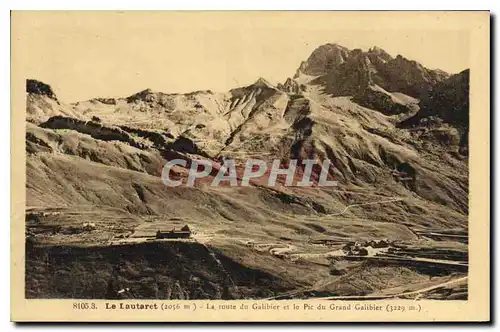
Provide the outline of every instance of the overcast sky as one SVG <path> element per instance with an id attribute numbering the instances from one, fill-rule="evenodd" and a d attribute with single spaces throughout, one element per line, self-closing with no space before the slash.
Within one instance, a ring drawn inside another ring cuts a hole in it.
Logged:
<path id="1" fill-rule="evenodd" d="M 364 14 L 320 12 L 297 12 L 205 13 L 200 12 L 182 13 L 149 12 L 129 13 L 34 13 L 26 12 L 13 15 L 14 34 L 22 43 L 24 51 L 12 54 L 23 58 L 27 78 L 35 78 L 51 85 L 60 99 L 66 103 L 98 97 L 125 97 L 146 88 L 164 92 L 187 92 L 206 89 L 225 91 L 238 86 L 248 85 L 261 76 L 275 84 L 293 76 L 301 61 L 305 61 L 314 49 L 325 43 L 337 43 L 351 49 L 358 48 L 365 50 L 375 45 L 384 49 L 393 56 L 400 54 L 429 68 L 438 68 L 454 74 L 469 67 L 469 35 L 460 29 L 461 18 L 453 14 L 449 16 L 437 13 L 433 16 L 427 15 L 417 18 L 418 13 L 411 16 L 403 13 L 387 14 L 381 12 Z"/>

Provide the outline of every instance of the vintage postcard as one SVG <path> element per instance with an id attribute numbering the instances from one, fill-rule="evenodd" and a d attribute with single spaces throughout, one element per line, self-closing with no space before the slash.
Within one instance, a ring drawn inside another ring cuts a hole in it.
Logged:
<path id="1" fill-rule="evenodd" d="M 489 212 L 490 12 L 183 12 L 13 11 L 11 16 L 12 36 L 12 300 L 12 321 L 219 322 L 361 322 L 490 321 Z"/>

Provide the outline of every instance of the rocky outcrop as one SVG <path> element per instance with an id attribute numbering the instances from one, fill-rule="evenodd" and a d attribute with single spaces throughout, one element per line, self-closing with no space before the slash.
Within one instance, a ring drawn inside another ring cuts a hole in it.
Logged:
<path id="1" fill-rule="evenodd" d="M 468 146 L 469 120 L 469 70 L 465 70 L 460 73 L 452 76 L 446 80 L 435 85 L 429 93 L 420 103 L 420 111 L 412 117 L 401 123 L 399 127 L 406 128 L 424 128 L 426 133 L 423 137 L 427 137 L 446 145 L 452 142 L 460 146 L 465 154 Z"/>
<path id="2" fill-rule="evenodd" d="M 443 81 L 449 77 L 448 74 L 440 70 L 430 70 L 419 63 L 415 61 L 407 59 L 399 54 L 396 58 L 383 65 L 377 67 L 377 71 L 380 81 L 374 82 L 389 91 L 398 91 L 417 98 L 422 98 L 426 96 L 432 88 L 435 85 Z"/>
<path id="3" fill-rule="evenodd" d="M 279 83 L 277 86 L 278 89 L 284 92 L 286 92 L 292 94 L 299 94 L 305 90 L 305 85 L 300 85 L 294 79 L 288 78 L 285 82 L 284 84 Z"/>
<path id="4" fill-rule="evenodd" d="M 66 129 L 78 131 L 78 132 L 89 135 L 96 139 L 107 141 L 120 141 L 125 142 L 137 148 L 145 148 L 142 144 L 135 141 L 130 134 L 117 127 L 109 127 L 93 121 L 84 121 L 72 118 L 61 116 L 56 116 L 51 118 L 46 122 L 41 124 L 40 127 L 54 129 Z"/>
<path id="5" fill-rule="evenodd" d="M 50 86 L 44 83 L 37 80 L 32 79 L 28 79 L 26 82 L 26 92 L 32 94 L 43 95 L 48 97 L 54 100 L 58 100 L 54 92 Z"/>
<path id="6" fill-rule="evenodd" d="M 411 105 L 407 105 L 397 101 L 391 95 L 391 94 L 382 89 L 374 89 L 370 87 L 358 92 L 353 96 L 353 100 L 360 105 L 372 109 L 377 110 L 386 115 L 395 115 L 404 114 L 408 113 L 412 111 Z"/>
<path id="7" fill-rule="evenodd" d="M 410 123 L 422 119 L 433 116 L 440 118 L 444 122 L 463 128 L 468 128 L 469 124 L 469 70 L 465 70 L 460 73 L 452 76 L 448 79 L 438 84 L 432 89 L 427 97 L 421 100 L 420 105 L 420 110 L 416 117 L 411 119 Z"/>
<path id="8" fill-rule="evenodd" d="M 120 126 L 120 128 L 127 132 L 138 136 L 148 140 L 153 143 L 155 148 L 161 149 L 166 147 L 170 139 L 174 139 L 172 135 L 168 133 L 161 133 L 128 126 Z"/>

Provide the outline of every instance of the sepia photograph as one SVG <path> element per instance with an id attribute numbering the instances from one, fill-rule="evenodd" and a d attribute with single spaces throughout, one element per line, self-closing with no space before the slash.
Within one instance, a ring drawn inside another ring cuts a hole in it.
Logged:
<path id="1" fill-rule="evenodd" d="M 471 155 L 486 151 L 471 136 L 473 94 L 471 81 L 478 58 L 472 48 L 474 38 L 463 19 L 486 25 L 482 33 L 489 33 L 489 12 L 429 14 L 426 19 L 437 24 L 416 28 L 421 17 L 410 13 L 255 12 L 13 12 L 13 38 L 24 46 L 18 48 L 24 109 L 18 110 L 19 146 L 22 205 L 17 211 L 20 242 L 23 300 L 71 300 L 72 309 L 127 310 L 155 310 L 161 304 L 142 300 L 175 300 L 196 303 L 191 300 L 223 300 L 218 309 L 236 308 L 238 300 L 252 300 L 249 306 L 254 312 L 286 309 L 287 301 L 322 301 L 331 312 L 391 311 L 381 300 L 406 301 L 402 310 L 418 312 L 425 303 L 468 303 L 471 297 L 469 274 L 471 231 Z M 359 15 L 360 20 L 401 21 L 400 29 L 389 29 L 386 25 L 340 26 L 332 20 L 349 20 L 350 15 Z M 489 98 L 475 115 L 487 114 L 478 124 L 488 134 Z M 489 239 L 487 209 L 480 212 L 483 239 Z M 196 307 L 210 309 L 211 301 Z M 450 21 L 451 28 L 438 26 Z"/>

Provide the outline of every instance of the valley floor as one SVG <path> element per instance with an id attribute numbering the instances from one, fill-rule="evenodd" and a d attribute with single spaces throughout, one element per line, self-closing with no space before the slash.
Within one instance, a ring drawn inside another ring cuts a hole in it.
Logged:
<path id="1" fill-rule="evenodd" d="M 146 217 L 139 223 L 131 217 L 129 221 L 110 208 L 99 210 L 94 207 L 48 209 L 32 208 L 28 210 L 29 216 L 39 221 L 27 224 L 26 265 L 26 298 L 70 298 L 115 299 L 124 298 L 161 299 L 266 299 L 270 300 L 315 298 L 333 300 L 372 300 L 392 298 L 459 300 L 467 299 L 468 254 L 466 233 L 458 231 L 435 231 L 411 229 L 405 226 L 376 222 L 365 219 L 357 220 L 342 217 L 343 211 L 360 204 L 353 204 L 336 213 L 329 215 L 290 216 L 282 221 L 279 232 L 274 234 L 272 227 L 261 233 L 250 226 L 231 224 L 227 221 L 213 222 L 208 228 L 205 223 L 177 218 Z M 188 239 L 156 239 L 155 231 L 171 227 L 178 229 L 188 223 L 193 231 Z M 285 231 L 287 226 L 305 224 L 324 233 L 294 237 Z M 99 223 L 100 230 L 78 227 L 82 220 L 94 220 L 99 215 L 103 222 Z M 333 224 L 338 233 L 317 228 L 328 223 Z M 381 237 L 395 232 L 401 240 L 391 240 Z M 395 204 L 398 200 L 393 198 L 377 201 L 381 204 Z M 368 233 L 363 236 L 356 226 L 357 222 Z M 370 232 L 370 227 L 378 228 L 378 232 Z"/>

